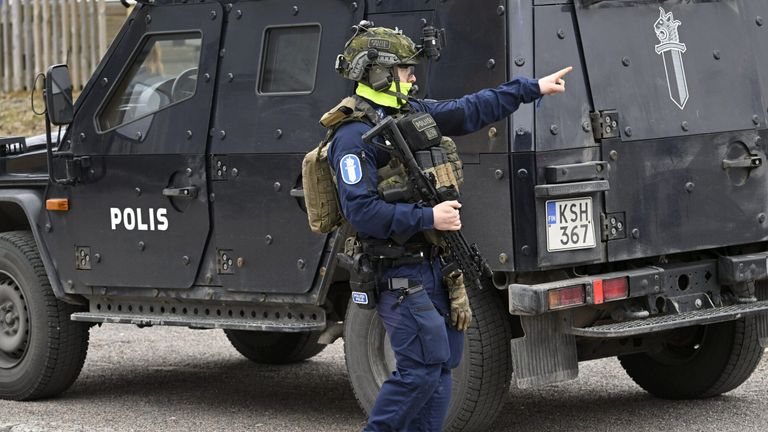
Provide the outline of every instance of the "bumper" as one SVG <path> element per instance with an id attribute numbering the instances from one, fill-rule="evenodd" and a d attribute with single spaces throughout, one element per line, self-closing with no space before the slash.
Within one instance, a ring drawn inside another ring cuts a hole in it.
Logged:
<path id="1" fill-rule="evenodd" d="M 605 280 L 626 278 L 628 286 L 628 296 L 619 300 L 663 294 L 674 296 L 716 289 L 723 285 L 734 285 L 768 278 L 768 252 L 722 257 L 716 260 L 706 260 L 693 263 L 677 264 L 665 266 L 647 266 L 641 268 L 531 285 L 525 284 L 512 284 L 508 285 L 509 301 L 509 312 L 514 315 L 533 316 L 556 311 L 550 308 L 548 296 L 551 291 L 580 285 L 584 286 L 585 294 L 583 303 L 556 310 L 603 304 L 601 296 L 595 296 L 595 286 Z"/>

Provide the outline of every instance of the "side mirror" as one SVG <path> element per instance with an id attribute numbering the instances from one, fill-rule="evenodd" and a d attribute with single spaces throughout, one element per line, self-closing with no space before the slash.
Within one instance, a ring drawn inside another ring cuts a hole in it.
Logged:
<path id="1" fill-rule="evenodd" d="M 55 65 L 48 69 L 46 77 L 45 99 L 47 115 L 51 123 L 58 126 L 70 124 L 73 120 L 74 106 L 72 92 L 72 85 L 70 77 L 69 70 L 67 65 Z"/>

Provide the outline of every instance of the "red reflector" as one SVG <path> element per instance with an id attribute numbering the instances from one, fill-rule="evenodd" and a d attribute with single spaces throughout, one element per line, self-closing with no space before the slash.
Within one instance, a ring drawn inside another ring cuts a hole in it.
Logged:
<path id="1" fill-rule="evenodd" d="M 585 304 L 585 295 L 584 284 L 575 286 L 550 290 L 548 293 L 549 309 L 555 309 L 573 305 L 581 304 Z"/>
<path id="2" fill-rule="evenodd" d="M 598 279 L 593 281 L 593 300 L 594 304 L 602 304 L 604 301 L 604 296 L 603 281 Z"/>
<path id="3" fill-rule="evenodd" d="M 605 280 L 602 282 L 603 288 L 603 293 L 605 301 L 626 298 L 628 297 L 628 282 L 627 278 L 619 278 L 615 279 Z"/>

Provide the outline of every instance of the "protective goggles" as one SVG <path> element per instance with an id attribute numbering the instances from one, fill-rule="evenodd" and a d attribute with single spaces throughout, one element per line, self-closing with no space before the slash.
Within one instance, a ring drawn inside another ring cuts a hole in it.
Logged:
<path id="1" fill-rule="evenodd" d="M 415 76 L 415 66 L 411 65 L 398 65 L 398 68 L 404 71 L 407 70 L 408 75 L 408 79 Z"/>

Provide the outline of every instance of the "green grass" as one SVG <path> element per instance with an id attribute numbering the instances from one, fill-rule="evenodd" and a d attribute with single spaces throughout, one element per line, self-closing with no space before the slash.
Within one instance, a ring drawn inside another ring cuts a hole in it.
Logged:
<path id="1" fill-rule="evenodd" d="M 26 92 L 17 92 L 13 93 L 0 93 L 0 137 L 25 136 L 32 136 L 44 133 L 45 129 L 44 117 L 33 114 L 30 102 L 30 94 Z M 42 112 L 43 108 L 42 97 L 38 96 L 35 101 L 35 109 Z"/>
<path id="2" fill-rule="evenodd" d="M 28 137 L 38 135 L 45 133 L 45 118 L 41 115 L 35 115 L 32 110 L 29 92 L 13 92 L 11 93 L 0 93 L 0 137 L 10 137 L 21 136 Z M 39 112 L 44 111 L 44 104 L 41 91 L 36 91 L 35 96 L 35 109 Z"/>

